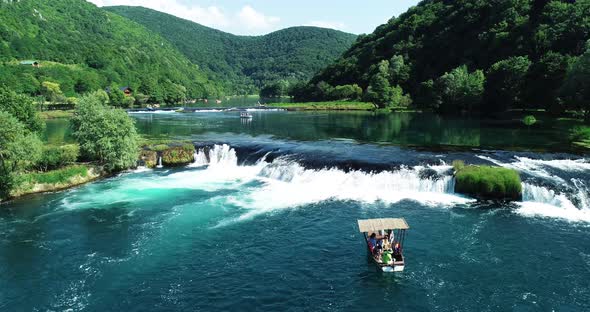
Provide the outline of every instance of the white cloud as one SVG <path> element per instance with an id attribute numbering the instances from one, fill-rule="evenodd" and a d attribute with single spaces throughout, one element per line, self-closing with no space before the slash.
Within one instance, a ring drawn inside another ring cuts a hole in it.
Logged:
<path id="1" fill-rule="evenodd" d="M 342 30 L 346 29 L 346 25 L 343 23 L 338 22 L 320 21 L 313 21 L 306 24 L 304 25 L 307 26 L 313 26 L 317 27 L 335 29 Z"/>
<path id="2" fill-rule="evenodd" d="M 171 14 L 203 25 L 239 34 L 261 34 L 276 30 L 280 22 L 280 18 L 271 16 L 267 16 L 260 12 L 255 10 L 252 6 L 247 5 L 237 12 L 232 14 L 225 11 L 220 7 L 216 6 L 203 7 L 198 5 L 189 5 L 181 3 L 179 0 L 87 0 L 99 6 L 125 5 L 134 6 L 140 6 Z"/>
<path id="3" fill-rule="evenodd" d="M 274 29 L 279 22 L 280 22 L 280 18 L 271 16 L 267 16 L 257 11 L 249 5 L 245 5 L 237 14 L 237 16 L 240 23 L 250 31 L 268 31 Z"/>

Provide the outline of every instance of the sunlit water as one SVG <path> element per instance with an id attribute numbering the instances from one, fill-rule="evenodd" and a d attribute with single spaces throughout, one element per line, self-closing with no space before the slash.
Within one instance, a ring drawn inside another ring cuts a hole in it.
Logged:
<path id="1" fill-rule="evenodd" d="M 590 309 L 590 203 L 589 198 L 590 162 L 581 155 L 458 149 L 452 151 L 413 141 L 420 149 L 392 146 L 390 138 L 402 140 L 388 131 L 378 134 L 391 144 L 377 144 L 376 135 L 362 132 L 385 127 L 379 120 L 365 121 L 358 135 L 345 120 L 359 118 L 338 114 L 292 114 L 284 112 L 257 113 L 252 123 L 243 123 L 231 113 L 153 115 L 136 115 L 141 132 L 155 136 L 166 135 L 195 141 L 199 147 L 195 162 L 186 168 L 142 169 L 66 192 L 30 197 L 5 205 L 0 213 L 0 311 L 85 311 L 312 310 L 342 310 L 363 311 L 371 309 L 437 311 L 474 310 L 478 311 L 533 310 L 581 311 Z M 494 164 L 519 170 L 523 178 L 524 201 L 511 204 L 481 203 L 454 193 L 451 162 L 457 158 L 470 163 Z M 362 234 L 358 233 L 356 219 L 391 216 L 404 216 L 411 226 L 405 250 L 407 259 L 406 272 L 393 275 L 379 273 L 368 259 Z"/>

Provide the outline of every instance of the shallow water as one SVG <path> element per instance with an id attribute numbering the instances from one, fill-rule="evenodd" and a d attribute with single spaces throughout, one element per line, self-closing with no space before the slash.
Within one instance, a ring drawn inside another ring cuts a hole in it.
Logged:
<path id="1" fill-rule="evenodd" d="M 588 198 L 590 179 L 590 161 L 580 155 L 476 150 L 440 151 L 435 147 L 412 148 L 359 142 L 363 134 L 348 135 L 347 117 L 297 114 L 291 115 L 300 125 L 287 124 L 281 112 L 257 113 L 253 122 L 243 124 L 230 113 L 215 113 L 203 116 L 169 115 L 136 115 L 141 132 L 158 135 L 163 133 L 202 142 L 194 164 L 186 168 L 135 171 L 66 192 L 25 198 L 6 205 L 0 213 L 0 310 L 12 311 L 199 310 L 365 310 L 369 309 L 458 311 L 463 310 L 493 311 L 504 310 L 525 311 L 536 310 L 581 311 L 590 309 L 590 202 Z M 470 163 L 495 164 L 519 170 L 523 178 L 524 202 L 510 204 L 480 203 L 453 193 L 453 182 L 449 164 L 457 158 Z M 357 231 L 357 218 L 404 216 L 411 226 L 406 243 L 406 272 L 394 275 L 379 273 L 368 258 L 362 235 Z"/>

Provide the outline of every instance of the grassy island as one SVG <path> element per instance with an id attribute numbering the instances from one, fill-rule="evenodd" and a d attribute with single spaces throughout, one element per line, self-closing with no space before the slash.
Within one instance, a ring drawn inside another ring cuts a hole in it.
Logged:
<path id="1" fill-rule="evenodd" d="M 498 167 L 484 166 L 466 166 L 461 162 L 455 162 L 454 165 L 456 172 L 456 177 L 455 192 L 467 195 L 472 196 L 478 199 L 507 200 L 520 200 L 522 197 L 522 189 L 520 176 L 517 171 L 510 169 Z"/>

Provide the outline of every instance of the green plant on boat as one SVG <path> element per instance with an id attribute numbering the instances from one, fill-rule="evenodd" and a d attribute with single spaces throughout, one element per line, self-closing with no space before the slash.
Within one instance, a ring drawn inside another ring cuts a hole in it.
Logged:
<path id="1" fill-rule="evenodd" d="M 459 162 L 453 164 L 455 168 L 456 172 L 455 176 L 456 180 L 455 187 L 455 192 L 468 195 L 480 199 L 513 200 L 520 200 L 522 197 L 522 188 L 520 176 L 517 171 L 510 169 L 498 167 L 484 166 L 466 166 Z"/>
<path id="2" fill-rule="evenodd" d="M 536 124 L 537 120 L 534 115 L 528 115 L 523 118 L 523 122 L 525 125 L 530 127 L 531 126 L 535 124 Z"/>

